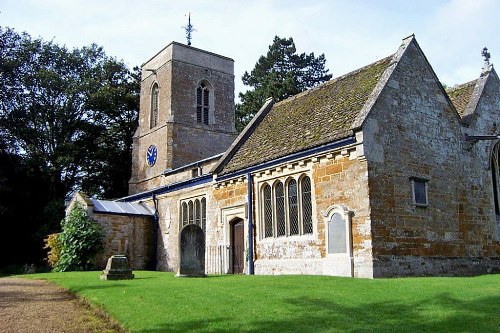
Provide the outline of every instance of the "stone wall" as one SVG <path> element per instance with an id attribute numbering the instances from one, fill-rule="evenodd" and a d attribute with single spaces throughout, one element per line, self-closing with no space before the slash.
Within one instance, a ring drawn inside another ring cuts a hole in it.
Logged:
<path id="1" fill-rule="evenodd" d="M 490 183 L 484 164 L 480 166 L 474 161 L 465 141 L 460 118 L 453 108 L 422 53 L 415 44 L 410 44 L 363 126 L 364 149 L 368 160 L 369 192 L 371 211 L 371 226 L 373 237 L 374 277 L 417 275 L 460 275 L 486 272 L 488 268 L 482 266 L 482 257 L 488 254 L 499 257 L 498 245 L 491 241 L 491 232 L 494 218 L 492 211 Z M 413 177 L 427 181 L 428 206 L 419 206 L 414 203 L 412 185 Z"/>
<path id="2" fill-rule="evenodd" d="M 142 69 L 139 122 L 139 126 L 134 136 L 132 174 L 129 186 L 129 193 L 133 194 L 157 187 L 162 183 L 162 173 L 168 169 L 174 169 L 224 152 L 231 144 L 236 137 L 235 129 L 234 92 L 234 61 L 228 58 L 177 43 L 171 43 L 143 65 Z M 196 117 L 196 89 L 201 82 L 206 82 L 211 88 L 210 111 L 209 124 L 198 123 Z M 158 125 L 150 129 L 151 97 L 151 89 L 156 82 L 159 86 L 159 96 Z M 146 160 L 146 152 L 151 145 L 155 145 L 158 151 L 156 164 L 150 168 Z"/>
<path id="3" fill-rule="evenodd" d="M 104 251 L 98 255 L 97 262 L 99 267 L 105 268 L 108 258 L 113 255 L 120 254 L 126 255 L 131 269 L 152 269 L 153 257 L 153 220 L 151 217 L 129 216 L 109 214 L 93 213 L 91 218 L 104 228 L 105 233 L 104 242 Z"/>
<path id="4" fill-rule="evenodd" d="M 257 172 L 253 174 L 253 219 L 255 231 L 254 240 L 255 274 L 321 274 L 344 275 L 336 273 L 334 260 L 326 253 L 328 213 L 333 207 L 347 207 L 352 216 L 352 224 L 353 270 L 348 274 L 359 277 L 372 277 L 371 241 L 367 179 L 367 165 L 365 159 L 358 159 L 356 147 L 354 145 L 298 161 L 294 161 Z M 291 178 L 297 179 L 307 174 L 312 180 L 313 233 L 297 236 L 275 237 L 263 238 L 263 205 L 260 193 L 264 183 L 271 184 L 278 180 L 283 182 Z M 247 181 L 240 179 L 217 184 L 213 192 L 217 208 L 223 210 L 245 205 L 247 193 Z M 220 230 L 230 228 L 222 221 Z M 248 237 L 245 226 L 245 240 Z"/>

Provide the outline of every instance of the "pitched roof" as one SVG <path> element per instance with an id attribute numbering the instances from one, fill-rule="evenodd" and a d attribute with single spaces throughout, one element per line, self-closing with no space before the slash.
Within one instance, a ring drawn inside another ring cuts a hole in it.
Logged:
<path id="1" fill-rule="evenodd" d="M 449 97 L 456 109 L 460 116 L 463 117 L 466 113 L 467 107 L 473 95 L 474 89 L 478 80 L 474 80 L 448 89 L 446 91 Z"/>
<path id="2" fill-rule="evenodd" d="M 390 56 L 353 72 L 327 82 L 317 87 L 287 99 L 273 105 L 271 110 L 263 114 L 263 118 L 223 168 L 220 174 L 226 174 L 294 153 L 315 147 L 354 135 L 351 127 L 383 73 L 391 63 L 392 56 Z"/>

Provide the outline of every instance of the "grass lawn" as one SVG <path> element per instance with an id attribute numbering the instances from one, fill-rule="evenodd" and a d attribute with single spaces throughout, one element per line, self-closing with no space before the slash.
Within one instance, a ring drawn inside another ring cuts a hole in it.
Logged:
<path id="1" fill-rule="evenodd" d="M 48 279 L 102 307 L 131 332 L 389 332 L 500 332 L 500 275 L 489 275 L 470 278 L 415 278 L 370 280 L 319 276 L 254 276 L 234 275 L 212 276 L 205 278 L 176 278 L 172 273 L 135 271 L 136 278 L 132 280 L 112 281 L 99 281 L 99 272 L 78 272 L 35 274 L 22 277 Z"/>

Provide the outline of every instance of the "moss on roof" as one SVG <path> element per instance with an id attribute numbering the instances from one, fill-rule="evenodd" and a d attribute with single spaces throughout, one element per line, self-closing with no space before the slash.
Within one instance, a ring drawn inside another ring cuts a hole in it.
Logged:
<path id="1" fill-rule="evenodd" d="M 465 114 L 467 107 L 471 99 L 477 80 L 475 80 L 447 89 L 446 91 L 450 99 L 461 117 Z"/>
<path id="2" fill-rule="evenodd" d="M 372 64 L 338 78 L 325 83 L 317 87 L 287 99 L 274 105 L 267 115 L 224 167 L 221 174 L 225 174 L 239 170 L 294 153 L 315 147 L 353 135 L 351 126 L 384 72 L 391 63 L 392 55 Z"/>

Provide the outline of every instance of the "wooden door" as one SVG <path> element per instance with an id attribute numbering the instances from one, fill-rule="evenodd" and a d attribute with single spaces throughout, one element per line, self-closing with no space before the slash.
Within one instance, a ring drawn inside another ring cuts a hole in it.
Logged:
<path id="1" fill-rule="evenodd" d="M 231 239 L 232 261 L 232 270 L 234 274 L 242 274 L 244 267 L 244 223 L 242 219 L 235 221 L 231 226 Z"/>

